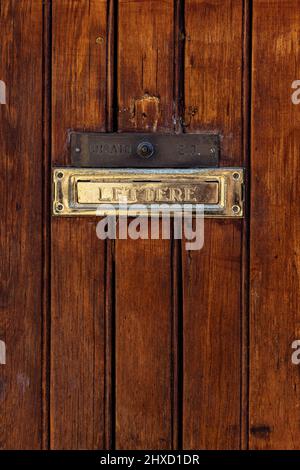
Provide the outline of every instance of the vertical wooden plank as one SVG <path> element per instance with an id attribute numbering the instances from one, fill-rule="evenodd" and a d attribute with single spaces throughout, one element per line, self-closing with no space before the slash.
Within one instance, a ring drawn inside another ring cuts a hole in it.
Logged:
<path id="1" fill-rule="evenodd" d="M 173 111 L 173 2 L 169 0 L 162 2 L 152 1 L 120 0 L 119 5 L 119 29 L 118 48 L 119 52 L 118 71 L 119 126 L 121 131 L 145 131 L 154 132 L 158 130 L 161 132 L 173 129 L 172 115 Z"/>
<path id="2" fill-rule="evenodd" d="M 241 322 L 241 279 L 242 221 L 205 220 L 205 245 L 201 251 L 186 252 L 183 245 L 182 255 L 183 271 L 183 448 L 235 449 L 240 447 L 240 438 Z M 222 137 L 221 166 L 239 166 L 242 162 L 242 62 L 243 28 L 243 2 L 238 0 L 226 2 L 219 0 L 186 0 L 185 5 L 185 21 L 186 37 L 185 60 L 185 123 L 187 132 L 206 130 L 219 132 Z"/>
<path id="3" fill-rule="evenodd" d="M 6 83 L 7 97 L 7 105 L 0 104 L 0 177 L 2 220 L 0 226 L 1 260 L 0 289 L 0 339 L 6 343 L 6 365 L 0 365 L 0 412 L 1 416 L 0 447 L 4 449 L 39 449 L 41 445 L 41 299 L 42 265 L 41 255 L 42 247 L 41 229 L 42 223 L 42 48 L 43 41 L 42 28 L 43 23 L 42 2 L 34 0 L 2 0 L 0 6 L 0 79 Z"/>
<path id="4" fill-rule="evenodd" d="M 96 238 L 96 220 L 80 219 L 60 219 L 52 220 L 52 305 L 51 328 L 51 447 L 57 449 L 85 449 L 103 448 L 105 444 L 105 372 L 104 279 L 105 245 Z M 56 164 L 69 164 L 69 153 L 67 147 L 67 130 L 72 129 L 104 130 L 106 126 L 105 112 L 106 74 L 106 29 L 107 2 L 103 0 L 54 0 L 52 10 L 52 161 Z"/>
<path id="5" fill-rule="evenodd" d="M 242 161 L 242 129 L 241 125 L 242 111 L 242 52 L 243 0 L 230 0 L 226 3 L 221 0 L 186 0 L 185 6 L 186 47 L 185 54 L 185 96 L 186 114 L 185 119 L 186 131 L 195 132 L 200 130 L 215 131 L 220 133 L 222 137 L 222 157 L 221 164 L 225 166 L 240 165 Z"/>
<path id="6" fill-rule="evenodd" d="M 300 338 L 299 305 L 300 301 L 299 276 L 300 262 L 299 254 L 300 216 L 298 196 L 299 180 L 300 107 L 291 103 L 292 81 L 299 79 L 300 39 L 300 2 L 289 0 L 283 2 L 255 0 L 253 4 L 253 56 L 252 101 L 251 190 L 251 216 L 250 309 L 250 447 L 254 449 L 298 449 L 300 445 L 299 410 L 299 389 L 300 385 L 299 366 L 293 364 L 291 358 L 293 351 L 291 345 L 293 341 Z"/>
<path id="7" fill-rule="evenodd" d="M 205 244 L 201 252 L 183 253 L 183 291 L 184 313 L 183 322 L 184 326 L 183 403 L 183 447 L 193 449 L 239 449 L 240 429 L 240 278 L 241 242 L 240 222 L 216 221 L 205 221 Z"/>
<path id="8" fill-rule="evenodd" d="M 171 315 L 170 242 L 157 240 L 121 241 L 116 242 L 116 384 L 116 448 L 121 449 L 132 449 L 141 448 L 166 449 L 171 447 L 171 362 Z"/>
<path id="9" fill-rule="evenodd" d="M 172 447 L 172 355 L 172 339 L 171 244 L 169 240 L 116 240 L 116 263 L 116 447 L 120 449 L 167 449 Z M 129 1 L 121 0 L 119 4 L 118 75 L 119 130 L 144 131 L 169 131 L 173 129 L 172 115 L 173 109 L 173 1 Z"/>
<path id="10" fill-rule="evenodd" d="M 75 128 L 85 130 L 106 131 L 105 111 L 106 89 L 106 0 L 86 0 L 54 0 L 52 10 L 52 65 L 53 69 L 52 96 L 52 144 L 53 164 L 61 165 L 70 163 L 69 154 L 67 146 L 67 131 Z"/>

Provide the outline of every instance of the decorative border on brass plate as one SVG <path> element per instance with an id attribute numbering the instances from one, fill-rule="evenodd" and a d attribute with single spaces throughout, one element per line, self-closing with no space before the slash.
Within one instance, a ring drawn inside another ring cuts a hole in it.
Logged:
<path id="1" fill-rule="evenodd" d="M 128 216 L 147 214 L 151 204 L 168 204 L 174 207 L 175 213 L 177 204 L 191 204 L 194 212 L 196 204 L 204 204 L 204 211 L 205 217 L 241 218 L 244 214 L 244 168 L 177 169 L 108 169 L 59 167 L 53 169 L 53 216 L 77 216 L 108 215 L 112 212 L 108 210 L 98 211 L 102 204 L 112 204 L 120 216 L 125 212 L 118 209 L 118 203 L 110 196 L 117 187 L 118 192 L 133 190 L 133 194 L 138 195 L 135 200 L 128 204 Z M 106 194 L 106 200 L 96 200 L 98 194 Z M 150 194 L 155 198 L 151 201 L 141 194 Z M 157 195 L 164 196 L 165 200 L 157 200 Z M 146 205 L 147 209 L 139 208 L 138 204 Z M 177 196 L 182 194 L 181 200 Z M 135 208 L 130 209 L 133 203 Z"/>

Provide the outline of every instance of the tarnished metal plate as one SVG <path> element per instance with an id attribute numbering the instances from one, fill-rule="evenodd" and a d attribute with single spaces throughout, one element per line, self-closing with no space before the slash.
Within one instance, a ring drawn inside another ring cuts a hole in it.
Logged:
<path id="1" fill-rule="evenodd" d="M 126 133 L 99 133 L 71 132 L 70 136 L 71 146 L 71 161 L 73 166 L 78 167 L 127 168 L 188 168 L 217 167 L 219 160 L 219 136 L 215 134 L 179 134 L 181 135 Z"/>
<path id="2" fill-rule="evenodd" d="M 176 212 L 176 205 L 182 208 L 183 204 L 189 204 L 194 211 L 196 204 L 204 204 L 204 212 L 207 217 L 243 217 L 243 196 L 244 170 L 240 168 L 186 169 L 159 169 L 155 170 L 113 169 L 108 170 L 98 169 L 82 169 L 66 167 L 53 169 L 53 215 L 62 216 L 95 215 L 102 215 L 109 214 L 110 210 L 117 210 L 117 213 L 122 214 L 121 204 L 125 201 L 128 207 L 128 215 L 148 213 L 149 208 L 153 209 L 153 204 L 167 204 L 173 207 Z"/>

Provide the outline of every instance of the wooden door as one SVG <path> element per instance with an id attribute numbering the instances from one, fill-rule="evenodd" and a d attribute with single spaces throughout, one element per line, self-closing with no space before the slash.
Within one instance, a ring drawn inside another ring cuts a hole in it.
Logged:
<path id="1" fill-rule="evenodd" d="M 5 104 L 0 104 L 1 249 L 0 338 L 6 349 L 6 363 L 0 365 L 1 449 L 271 449 L 300 447 L 299 406 L 299 367 L 292 362 L 292 344 L 299 335 L 299 244 L 300 236 L 298 196 L 299 106 L 291 99 L 293 82 L 299 78 L 300 40 L 300 1 L 296 0 L 39 0 L 0 0 L 0 79 L 6 87 Z M 244 220 L 205 219 L 205 244 L 201 251 L 186 251 L 182 240 L 98 240 L 95 217 L 52 218 L 51 213 L 51 167 L 70 165 L 69 130 L 105 132 L 194 133 L 208 131 L 221 135 L 221 166 L 247 168 L 247 211 Z"/>

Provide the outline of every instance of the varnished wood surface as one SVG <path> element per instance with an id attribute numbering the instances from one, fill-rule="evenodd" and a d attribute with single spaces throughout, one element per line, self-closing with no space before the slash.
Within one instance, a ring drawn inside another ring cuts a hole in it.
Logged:
<path id="1" fill-rule="evenodd" d="M 0 234 L 0 339 L 6 343 L 6 365 L 0 364 L 0 449 L 40 449 L 42 440 L 41 369 L 42 331 L 41 327 L 42 309 L 41 305 L 42 283 L 42 173 L 42 100 L 43 20 L 42 3 L 34 0 L 2 0 L 0 6 L 0 79 L 6 83 L 6 105 L 0 104 L 0 175 L 1 211 Z"/>
<path id="2" fill-rule="evenodd" d="M 172 329 L 171 244 L 170 240 L 116 240 L 116 269 L 116 448 L 167 449 L 172 448 L 172 364 L 171 335 Z M 119 109 L 118 130 L 124 130 L 157 132 L 173 129 L 172 115 L 173 109 L 172 99 L 173 87 L 173 1 L 128 2 L 121 0 L 119 4 L 118 21 L 119 34 L 118 39 L 118 97 Z"/>
<path id="3" fill-rule="evenodd" d="M 51 239 L 52 254 L 51 271 L 51 329 L 50 342 L 51 346 L 50 369 L 50 445 L 52 449 L 92 449 L 105 447 L 105 366 L 104 362 L 105 336 L 105 295 L 104 291 L 105 275 L 105 243 L 96 238 L 96 221 L 61 219 L 53 219 Z M 66 165 L 70 163 L 68 148 L 68 130 L 73 129 L 105 130 L 106 124 L 105 104 L 106 100 L 106 1 L 64 0 L 53 0 L 52 6 L 52 161 L 54 165 Z"/>
<path id="4" fill-rule="evenodd" d="M 133 1 L 119 0 L 118 23 L 118 129 L 124 131 L 170 132 L 173 128 L 172 115 L 174 111 L 173 94 L 174 31 L 173 16 L 173 0 L 167 0 L 160 2 L 155 0 L 139 1 Z"/>
<path id="5" fill-rule="evenodd" d="M 7 365 L 0 365 L 0 449 L 105 449 L 200 449 L 296 449 L 300 447 L 298 402 L 299 368 L 291 362 L 292 342 L 298 338 L 299 271 L 298 247 L 300 234 L 298 200 L 299 108 L 291 102 L 292 82 L 298 78 L 300 19 L 299 0 L 175 0 L 45 0 L 0 0 L 0 79 L 7 83 L 7 104 L 0 107 L 0 163 L 2 222 L 0 226 L 0 339 L 7 343 Z M 91 131 L 170 132 L 214 131 L 221 134 L 221 166 L 251 166 L 250 203 L 246 221 L 205 220 L 204 249 L 193 252 L 185 252 L 185 242 L 162 240 L 135 240 L 99 241 L 96 236 L 96 220 L 90 218 L 50 219 L 50 165 L 70 165 L 68 134 L 71 129 Z"/>
<path id="6" fill-rule="evenodd" d="M 156 449 L 170 449 L 172 445 L 172 369 L 171 344 L 172 312 L 171 305 L 170 242 L 158 240 L 122 241 L 118 240 L 116 248 L 116 448 L 121 449 L 143 448 Z M 131 270 L 134 262 L 135 269 Z"/>
<path id="7" fill-rule="evenodd" d="M 300 449 L 299 410 L 299 365 L 293 365 L 291 357 L 294 351 L 291 346 L 294 340 L 299 339 L 299 271 L 300 267 L 299 248 L 300 231 L 299 204 L 299 127 L 300 121 L 299 106 L 292 104 L 292 82 L 299 77 L 300 2 L 288 0 L 284 2 L 267 2 L 254 0 L 253 21 L 252 113 L 251 166 L 251 192 L 250 267 L 251 271 L 250 290 L 250 447 L 256 449 Z"/>
<path id="8" fill-rule="evenodd" d="M 242 225 L 240 221 L 205 220 L 204 246 L 201 250 L 187 252 L 182 245 L 183 283 L 183 447 L 189 449 L 199 448 L 214 449 L 236 449 L 240 447 L 241 431 L 241 390 L 241 313 L 240 295 L 242 291 L 241 270 Z M 185 119 L 187 132 L 214 130 L 222 136 L 221 166 L 238 166 L 242 164 L 242 101 L 242 77 L 243 1 L 224 2 L 217 0 L 210 1 L 186 0 L 185 5 L 185 31 L 186 37 L 185 60 Z"/>
<path id="9" fill-rule="evenodd" d="M 240 0 L 225 1 L 219 0 L 185 0 L 185 32 L 186 36 L 184 84 L 185 96 L 185 123 L 187 132 L 208 131 L 215 131 L 221 134 L 221 165 L 226 166 L 242 165 L 242 80 L 243 13 L 244 2 Z"/>
<path id="10" fill-rule="evenodd" d="M 51 352 L 50 397 L 51 411 L 50 415 L 51 449 L 91 449 L 104 447 L 104 350 L 105 344 L 104 329 L 104 244 L 95 237 L 95 222 L 79 221 L 70 219 L 61 224 L 57 219 L 52 234 L 52 300 L 51 331 Z"/>

